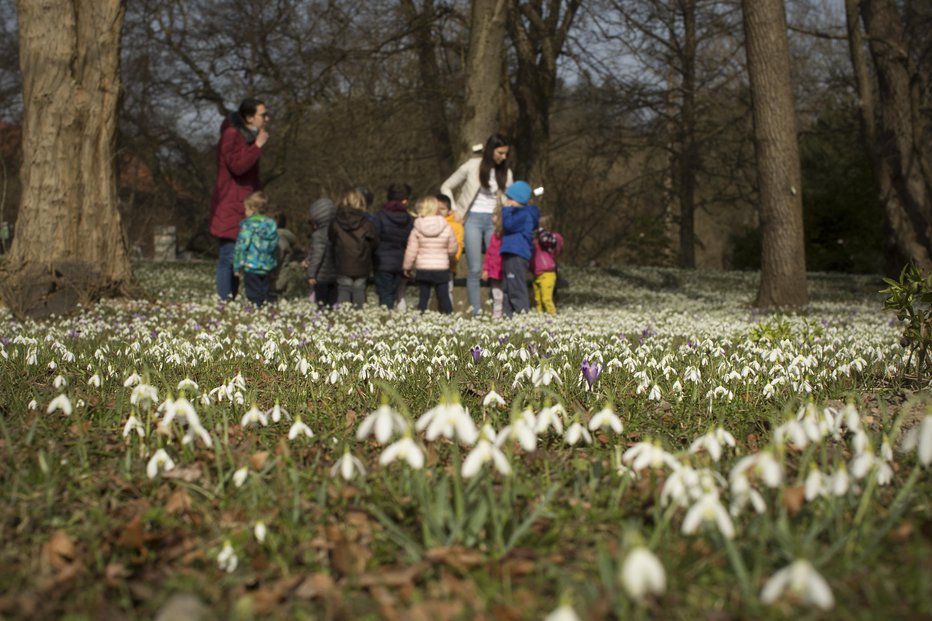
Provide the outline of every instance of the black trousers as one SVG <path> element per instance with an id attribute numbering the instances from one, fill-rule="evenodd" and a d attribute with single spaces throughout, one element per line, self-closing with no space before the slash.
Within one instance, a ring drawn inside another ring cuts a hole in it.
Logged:
<path id="1" fill-rule="evenodd" d="M 260 307 L 267 301 L 269 292 L 270 281 L 271 279 L 269 274 L 263 274 L 244 272 L 243 277 L 245 288 L 245 293 L 248 300 Z"/>
<path id="2" fill-rule="evenodd" d="M 444 314 L 449 314 L 453 312 L 452 303 L 449 293 L 449 284 L 450 274 L 449 270 L 418 270 L 416 274 L 416 281 L 419 287 L 419 297 L 418 310 L 422 311 L 426 311 L 430 298 L 432 290 L 436 292 L 440 312 Z"/>

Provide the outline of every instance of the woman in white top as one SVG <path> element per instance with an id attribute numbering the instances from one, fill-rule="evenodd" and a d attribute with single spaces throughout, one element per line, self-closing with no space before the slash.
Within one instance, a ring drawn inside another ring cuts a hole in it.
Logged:
<path id="1" fill-rule="evenodd" d="M 458 168 L 441 186 L 441 192 L 451 198 L 456 218 L 464 223 L 464 246 L 468 266 L 467 285 L 468 299 L 474 314 L 480 314 L 480 280 L 484 253 L 488 246 L 494 230 L 492 215 L 498 200 L 498 195 L 506 190 L 513 180 L 512 172 L 507 163 L 511 145 L 506 137 L 500 134 L 494 134 L 488 138 L 481 157 L 471 159 Z"/>

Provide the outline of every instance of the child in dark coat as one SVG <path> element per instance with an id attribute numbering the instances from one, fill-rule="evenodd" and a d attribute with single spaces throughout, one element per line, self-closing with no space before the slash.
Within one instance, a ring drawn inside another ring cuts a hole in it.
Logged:
<path id="1" fill-rule="evenodd" d="M 375 216 L 374 221 L 379 240 L 375 255 L 375 285 L 380 305 L 392 310 L 395 305 L 396 295 L 403 278 L 403 258 L 408 239 L 413 226 L 413 219 L 407 212 L 412 190 L 407 183 L 392 183 L 388 188 L 387 201 Z"/>
<path id="2" fill-rule="evenodd" d="M 329 237 L 332 244 L 337 286 L 337 301 L 341 304 L 351 301 L 356 308 L 362 308 L 365 302 L 366 279 L 372 270 L 373 262 L 373 254 L 378 244 L 378 236 L 374 225 L 366 216 L 366 202 L 362 194 L 356 190 L 352 190 L 343 195 L 338 203 L 335 217 L 329 228 Z"/>
<path id="3" fill-rule="evenodd" d="M 332 244 L 329 237 L 329 228 L 335 216 L 337 206 L 328 198 L 319 198 L 310 205 L 309 212 L 309 219 L 313 229 L 308 247 L 308 254 L 304 261 L 304 265 L 307 271 L 308 282 L 312 289 L 312 294 L 319 307 L 333 307 L 337 301 L 337 295 L 336 274 L 334 265 Z"/>

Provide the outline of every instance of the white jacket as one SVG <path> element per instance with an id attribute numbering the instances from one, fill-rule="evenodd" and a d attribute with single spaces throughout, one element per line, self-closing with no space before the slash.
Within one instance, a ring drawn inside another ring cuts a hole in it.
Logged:
<path id="1" fill-rule="evenodd" d="M 458 219 L 464 219 L 481 187 L 479 173 L 482 157 L 477 157 L 469 160 L 460 166 L 441 186 L 440 192 L 451 199 L 454 212 Z M 513 183 L 512 170 L 508 169 L 506 187 Z M 455 195 L 454 190 L 459 187 L 459 193 Z M 507 188 L 498 188 L 503 192 Z"/>

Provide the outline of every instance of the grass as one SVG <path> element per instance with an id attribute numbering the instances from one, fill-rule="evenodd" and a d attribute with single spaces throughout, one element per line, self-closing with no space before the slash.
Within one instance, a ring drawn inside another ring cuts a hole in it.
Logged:
<path id="1" fill-rule="evenodd" d="M 236 304 L 218 306 L 211 293 L 211 266 L 140 264 L 136 273 L 151 299 L 106 302 L 67 318 L 32 324 L 0 316 L 0 533 L 0 618 L 147 619 L 188 593 L 220 619 L 541 619 L 568 597 L 580 618 L 916 618 L 929 616 L 932 527 L 929 477 L 912 452 L 898 452 L 888 461 L 879 456 L 885 435 L 893 446 L 928 413 L 926 391 L 905 386 L 898 327 L 880 309 L 879 278 L 811 275 L 811 306 L 795 316 L 764 314 L 750 309 L 756 275 L 652 269 L 565 270 L 571 288 L 561 292 L 560 315 L 503 321 L 391 313 L 372 308 L 320 313 L 298 299 L 256 312 Z M 456 399 L 476 424 L 499 431 L 560 404 L 563 430 L 535 433 L 536 447 L 525 451 L 513 438 L 500 443 L 510 476 L 487 464 L 471 478 L 462 469 L 476 442 L 426 441 L 424 432 L 407 431 L 424 455 L 424 467 L 378 463 L 385 447 L 405 435 L 397 429 L 385 443 L 355 437 L 362 420 L 385 403 L 411 425 L 432 408 Z M 806 603 L 802 591 L 765 604 L 760 595 L 769 578 L 796 559 L 807 559 L 827 582 L 835 605 L 826 611 Z M 626 557 L 645 544 L 666 570 L 664 592 L 636 599 L 619 576 Z M 751 505 L 733 512 L 734 538 L 728 539 L 710 522 L 689 535 L 682 531 L 690 507 L 710 493 L 727 509 L 749 498 L 748 489 L 765 505 L 759 514 Z M 211 441 L 181 442 L 189 426 L 177 420 L 159 432 L 166 406 L 183 397 L 190 401 Z M 592 443 L 567 444 L 565 430 L 609 406 L 625 428 L 591 430 Z M 313 429 L 314 438 L 287 439 L 293 420 L 242 425 L 253 404 L 264 413 L 276 403 Z M 720 426 L 737 440 L 715 461 L 711 449 L 690 453 L 693 441 Z M 628 450 L 650 441 L 663 448 L 663 456 L 635 474 Z M 769 484 L 762 466 L 739 474 L 743 457 L 772 455 L 780 480 Z M 855 459 L 868 453 L 892 469 L 892 481 L 881 486 L 879 466 L 857 477 Z M 367 471 L 348 480 L 330 472 L 348 450 Z M 146 464 L 161 447 L 176 465 L 149 478 Z M 802 497 L 811 471 L 821 472 L 826 484 L 810 501 Z M 584 359 L 603 368 L 590 390 L 579 369 Z M 794 445 L 789 431 L 794 420 L 809 425 L 811 439 Z M 221 570 L 218 558 L 228 546 L 239 561 L 234 571 Z M 46 411 L 59 394 L 66 394 L 74 412 Z M 682 471 L 696 474 L 677 494 L 670 491 Z M 504 407 L 481 405 L 492 388 L 504 399 Z M 140 400 L 140 383 L 158 391 L 151 404 Z M 123 430 L 131 416 L 138 420 L 144 436 Z M 261 543 L 254 532 L 260 520 L 269 532 Z M 245 467 L 246 480 L 237 487 L 234 474 Z M 476 345 L 484 351 L 477 363 L 469 350 Z"/>

